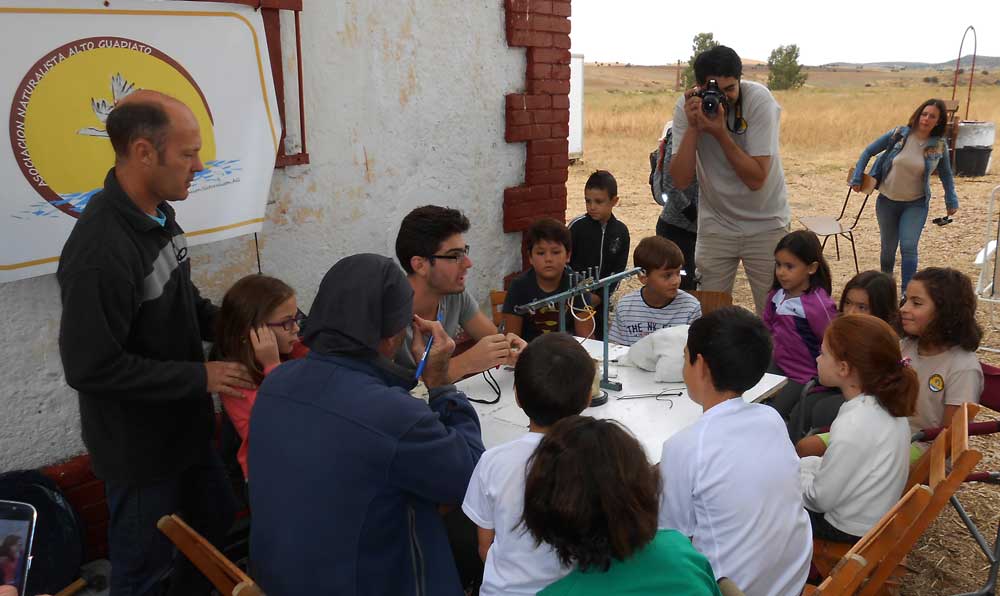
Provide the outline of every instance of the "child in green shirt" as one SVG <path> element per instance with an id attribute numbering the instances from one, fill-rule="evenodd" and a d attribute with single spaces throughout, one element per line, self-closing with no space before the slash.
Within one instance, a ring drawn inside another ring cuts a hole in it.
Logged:
<path id="1" fill-rule="evenodd" d="M 525 488 L 524 524 L 537 542 L 550 544 L 564 565 L 576 567 L 573 572 L 539 592 L 539 596 L 639 595 L 719 596 L 720 592 L 708 560 L 695 550 L 688 539 L 674 530 L 657 530 L 660 484 L 658 469 L 650 465 L 639 442 L 616 422 L 581 416 L 572 416 L 558 421 L 543 438 L 529 462 Z"/>

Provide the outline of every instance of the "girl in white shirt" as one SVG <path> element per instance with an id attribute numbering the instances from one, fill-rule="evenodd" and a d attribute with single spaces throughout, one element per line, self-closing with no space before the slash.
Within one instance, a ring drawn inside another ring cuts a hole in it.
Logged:
<path id="1" fill-rule="evenodd" d="M 917 390 L 917 375 L 902 357 L 897 336 L 887 323 L 873 316 L 857 314 L 837 318 L 826 330 L 817 364 L 820 382 L 827 387 L 839 387 L 846 401 L 831 427 L 829 445 L 823 457 L 805 457 L 800 462 L 803 501 L 810 514 L 814 537 L 833 541 L 853 543 L 872 527 L 900 498 L 908 475 L 910 435 L 907 417 L 914 413 Z"/>

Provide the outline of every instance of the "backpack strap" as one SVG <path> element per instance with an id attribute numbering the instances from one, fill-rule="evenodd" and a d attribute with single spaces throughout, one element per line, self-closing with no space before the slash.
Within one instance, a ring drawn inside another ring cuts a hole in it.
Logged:
<path id="1" fill-rule="evenodd" d="M 893 146 L 901 140 L 903 135 L 902 136 L 901 126 L 898 126 L 893 129 L 892 134 L 890 138 L 890 142 L 889 147 Z"/>

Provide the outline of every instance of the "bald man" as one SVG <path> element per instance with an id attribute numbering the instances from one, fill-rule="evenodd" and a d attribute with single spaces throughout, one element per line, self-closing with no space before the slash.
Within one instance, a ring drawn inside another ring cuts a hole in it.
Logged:
<path id="1" fill-rule="evenodd" d="M 192 284 L 186 239 L 169 203 L 187 199 L 189 185 L 203 165 L 199 157 L 201 140 L 198 122 L 189 108 L 174 98 L 151 91 L 137 91 L 116 106 L 107 119 L 107 129 L 115 154 L 115 165 L 106 176 L 104 188 L 90 200 L 64 246 L 57 273 L 63 307 L 59 344 L 67 383 L 78 391 L 82 433 L 96 475 L 105 481 L 108 506 L 112 596 L 160 594 L 173 563 L 173 546 L 155 527 L 159 517 L 175 512 L 217 545 L 232 525 L 235 503 L 219 457 L 211 444 L 215 421 L 211 392 L 239 395 L 236 389 L 254 387 L 245 368 L 235 363 L 205 362 L 202 341 L 211 341 L 216 308 Z M 209 594 L 210 585 L 182 556 L 170 578 L 170 594 Z"/>

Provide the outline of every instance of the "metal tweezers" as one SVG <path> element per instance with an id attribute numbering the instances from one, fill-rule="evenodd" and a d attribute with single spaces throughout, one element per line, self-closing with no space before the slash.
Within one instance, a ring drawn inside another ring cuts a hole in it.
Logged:
<path id="1" fill-rule="evenodd" d="M 618 396 L 616 399 L 620 400 L 631 399 L 650 398 L 654 398 L 660 401 L 672 401 L 669 398 L 673 396 L 679 396 L 683 394 L 683 392 L 679 390 L 664 390 L 657 393 L 634 394 L 630 394 Z"/>

